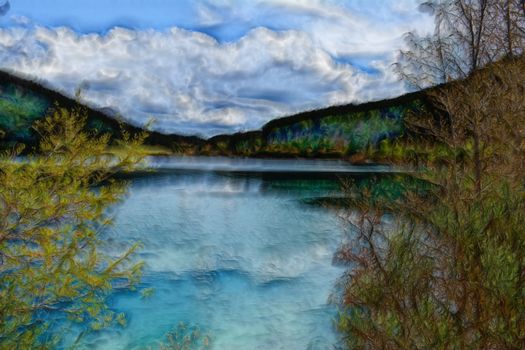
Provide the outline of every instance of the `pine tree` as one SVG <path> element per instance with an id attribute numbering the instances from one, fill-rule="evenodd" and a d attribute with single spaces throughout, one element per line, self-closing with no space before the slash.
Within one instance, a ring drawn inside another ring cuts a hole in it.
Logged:
<path id="1" fill-rule="evenodd" d="M 104 243 L 104 228 L 112 222 L 107 208 L 118 202 L 126 191 L 126 183 L 115 179 L 113 175 L 119 172 L 132 170 L 144 159 L 139 146 L 146 135 L 130 136 L 124 132 L 124 139 L 111 147 L 119 152 L 110 151 L 110 135 L 97 135 L 85 129 L 87 114 L 81 107 L 68 110 L 57 106 L 47 117 L 34 126 L 42 141 L 32 155 L 22 158 L 17 151 L 0 157 L 0 349 L 46 348 L 55 346 L 63 336 L 75 337 L 79 334 L 68 334 L 63 325 L 75 321 L 87 331 L 99 329 L 115 322 L 125 323 L 125 318 L 108 307 L 106 297 L 117 288 L 128 288 L 139 280 L 142 264 L 129 260 L 139 244 L 133 245 L 116 257 L 105 254 L 101 248 Z"/>

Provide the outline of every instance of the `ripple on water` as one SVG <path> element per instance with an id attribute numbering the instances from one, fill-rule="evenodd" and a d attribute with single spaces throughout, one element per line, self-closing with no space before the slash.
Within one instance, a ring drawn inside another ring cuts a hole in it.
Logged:
<path id="1" fill-rule="evenodd" d="M 298 187 L 293 180 L 277 185 L 270 180 L 255 176 L 236 176 L 211 173 L 188 174 L 174 173 L 133 180 L 129 196 L 115 211 L 115 226 L 109 230 L 106 250 L 116 253 L 135 241 L 141 241 L 144 245 L 137 257 L 147 262 L 142 287 L 152 287 L 156 290 L 151 298 L 141 299 L 138 293 L 122 292 L 112 298 L 112 306 L 128 315 L 128 327 L 119 330 L 113 329 L 88 337 L 90 348 L 109 349 L 132 349 L 154 344 L 171 328 L 181 322 L 196 324 L 211 335 L 215 349 L 328 349 L 337 340 L 332 328 L 335 309 L 327 303 L 332 287 L 342 270 L 330 263 L 342 237 L 338 221 L 329 211 L 314 206 L 302 204 L 301 199 L 320 194 L 328 195 L 325 180 L 302 181 Z"/>

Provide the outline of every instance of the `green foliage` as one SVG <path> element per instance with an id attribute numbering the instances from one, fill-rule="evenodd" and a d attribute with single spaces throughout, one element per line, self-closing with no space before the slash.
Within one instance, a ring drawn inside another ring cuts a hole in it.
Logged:
<path id="1" fill-rule="evenodd" d="M 12 84 L 8 84 L 4 86 L 0 86 L 0 129 L 2 129 L 7 133 L 12 133 L 15 137 L 26 139 L 31 137 L 31 127 L 34 121 L 40 118 L 45 112 L 50 104 L 44 99 Z"/>
<path id="2" fill-rule="evenodd" d="M 390 139 L 404 132 L 403 120 L 405 115 L 414 110 L 421 108 L 417 101 L 403 106 L 395 106 L 382 110 L 375 109 L 363 112 L 358 112 L 341 115 L 331 115 L 321 118 L 317 124 L 310 120 L 301 121 L 291 125 L 277 128 L 271 131 L 267 140 L 267 151 L 272 152 L 294 154 L 305 156 L 324 154 L 337 154 L 342 155 L 353 154 L 364 151 L 367 147 L 374 146 L 383 139 Z"/>
<path id="3" fill-rule="evenodd" d="M 39 141 L 33 126 L 36 121 L 42 120 L 53 103 L 53 98 L 59 101 L 61 105 L 70 106 L 78 105 L 75 101 L 61 95 L 40 85 L 1 73 L 0 78 L 0 149 L 7 149 L 17 142 L 34 145 Z M 135 133 L 141 133 L 140 129 L 134 127 L 121 121 L 119 117 L 110 117 L 86 107 L 86 117 L 85 124 L 86 130 L 95 131 L 99 134 L 107 133 L 111 135 L 111 139 L 121 138 L 122 129 L 131 130 Z M 156 141 L 167 144 L 166 140 Z M 144 129 L 148 128 L 147 124 Z"/>
<path id="4" fill-rule="evenodd" d="M 130 262 L 130 258 L 138 243 L 116 256 L 109 256 L 101 250 L 103 229 L 112 222 L 107 213 L 108 207 L 119 201 L 126 190 L 126 183 L 115 180 L 112 176 L 116 172 L 133 170 L 143 158 L 139 146 L 146 135 L 130 136 L 124 132 L 124 140 L 119 143 L 120 149 L 127 150 L 116 155 L 108 152 L 109 135 L 95 136 L 85 132 L 86 112 L 79 108 L 71 110 L 56 107 L 48 117 L 36 123 L 35 130 L 42 138 L 35 156 L 19 159 L 7 154 L 0 159 L 0 349 L 50 348 L 60 342 L 62 336 L 73 336 L 64 325 L 64 319 L 80 325 L 84 332 L 103 328 L 114 322 L 125 324 L 123 316 L 108 308 L 105 299 L 115 288 L 128 288 L 138 282 L 142 264 Z"/>

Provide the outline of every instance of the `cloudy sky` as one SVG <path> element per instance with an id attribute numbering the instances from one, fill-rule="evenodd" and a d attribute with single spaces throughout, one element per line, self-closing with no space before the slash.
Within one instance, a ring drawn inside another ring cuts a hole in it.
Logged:
<path id="1" fill-rule="evenodd" d="M 432 29 L 432 18 L 418 10 L 418 0 L 250 0 L 200 0 L 0 0 L 0 68 L 37 80 L 72 97 L 76 89 L 81 88 L 83 101 L 100 108 L 109 108 L 136 124 L 143 124 L 154 117 L 154 127 L 160 131 L 207 136 L 257 128 L 273 118 L 329 105 L 366 101 L 396 96 L 406 91 L 392 70 L 398 50 L 403 47 L 403 35 L 412 29 L 424 34 Z"/>

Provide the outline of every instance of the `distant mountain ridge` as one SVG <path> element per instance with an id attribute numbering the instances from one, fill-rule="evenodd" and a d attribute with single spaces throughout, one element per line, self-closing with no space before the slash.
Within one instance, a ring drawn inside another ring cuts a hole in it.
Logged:
<path id="1" fill-rule="evenodd" d="M 205 139 L 195 136 L 188 136 L 150 131 L 146 144 L 154 146 L 161 146 L 174 153 L 201 155 L 254 156 L 283 157 L 293 156 L 310 157 L 340 157 L 350 155 L 385 139 L 389 139 L 402 135 L 404 131 L 403 118 L 406 113 L 419 109 L 424 105 L 424 92 L 414 92 L 395 98 L 359 104 L 351 104 L 331 107 L 299 113 L 291 116 L 274 119 L 267 123 L 259 130 L 220 135 Z M 75 106 L 78 102 L 40 84 L 0 70 L 0 139 L 4 145 L 19 142 L 34 144 L 37 138 L 31 127 L 35 120 L 42 118 L 55 103 L 65 107 Z M 111 115 L 104 110 L 85 106 L 88 112 L 88 127 L 103 132 L 109 132 L 118 139 L 122 126 L 131 133 L 142 131 L 142 128 Z"/>

